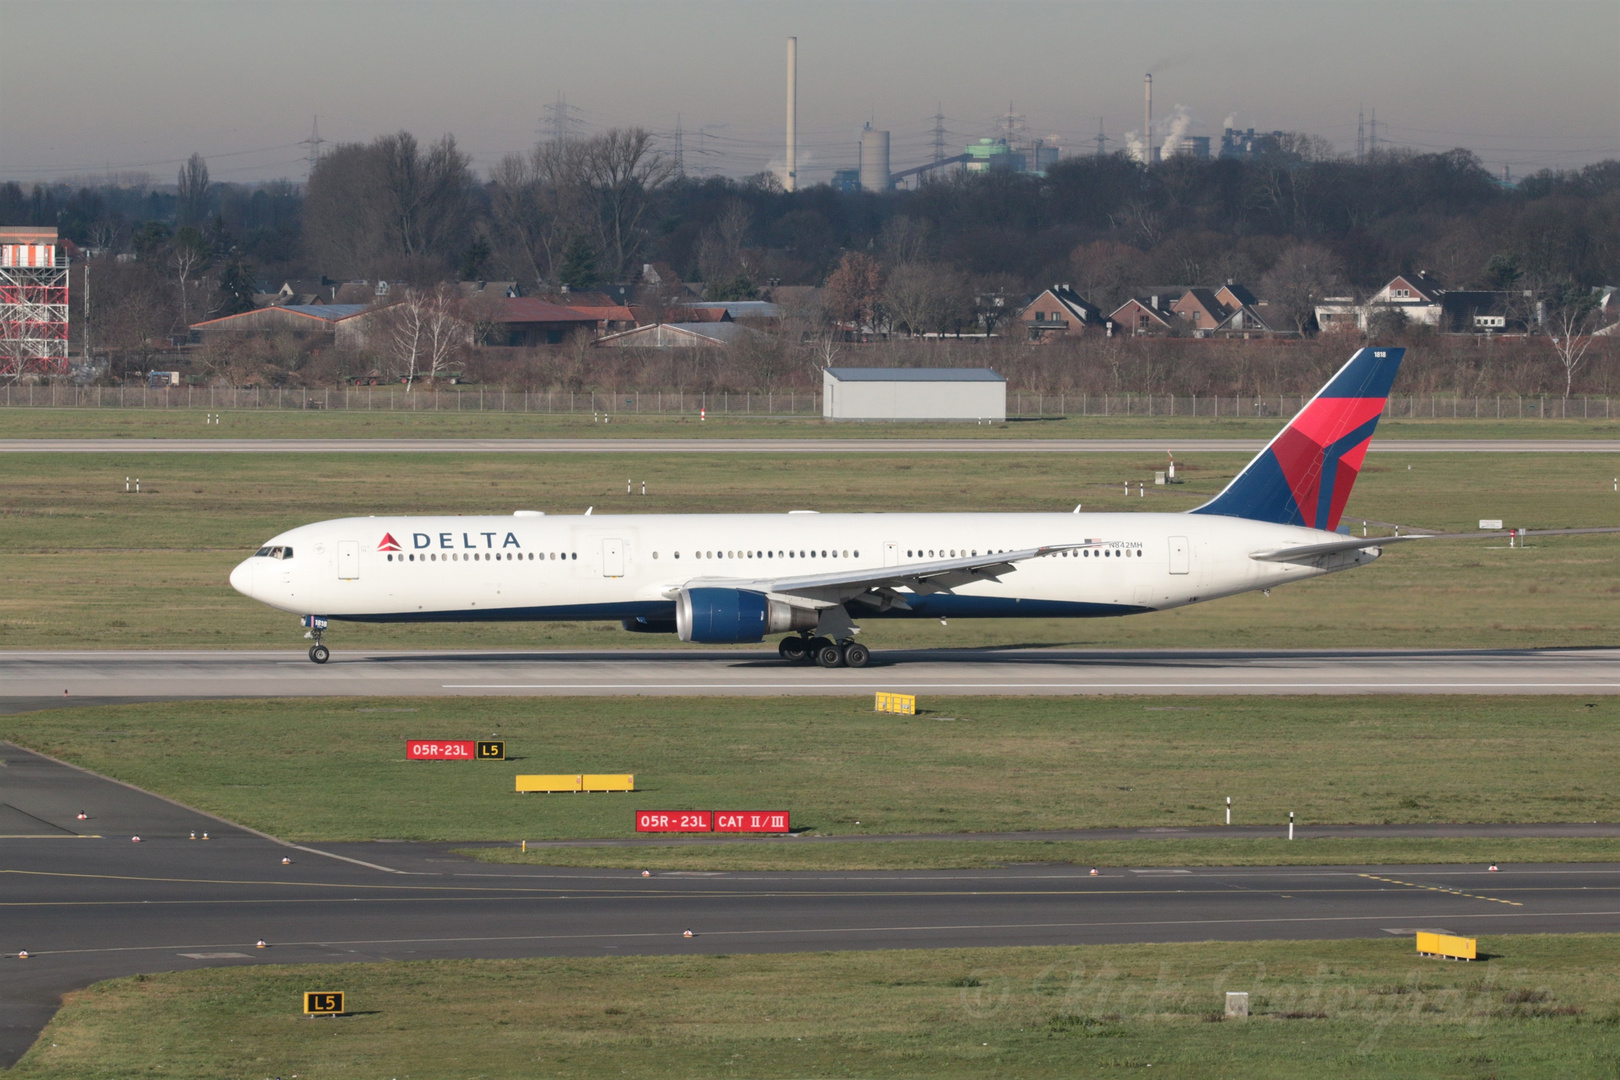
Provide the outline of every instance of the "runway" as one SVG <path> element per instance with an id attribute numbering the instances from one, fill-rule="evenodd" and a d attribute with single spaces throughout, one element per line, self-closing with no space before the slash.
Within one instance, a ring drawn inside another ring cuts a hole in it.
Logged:
<path id="1" fill-rule="evenodd" d="M 1345 649 L 1341 650 L 1157 650 L 993 649 L 877 650 L 866 669 L 823 669 L 779 661 L 774 645 L 727 650 L 709 648 L 527 651 L 388 651 L 345 648 L 340 627 L 327 635 L 334 659 L 323 667 L 310 663 L 302 651 L 198 651 L 0 652 L 0 709 L 11 712 L 52 705 L 126 700 L 350 695 L 469 696 L 623 695 L 851 695 L 883 690 L 930 695 L 1204 694 L 1611 694 L 1620 692 L 1620 649 L 1500 650 Z"/>
<path id="2" fill-rule="evenodd" d="M 344 453 L 789 453 L 797 454 L 906 453 L 1163 453 L 1167 448 L 1178 453 L 1207 452 L 1257 453 L 1267 442 L 1261 439 L 1183 438 L 1168 435 L 1154 439 L 889 439 L 876 436 L 868 438 L 738 438 L 438 439 L 304 439 L 156 438 L 0 439 L 0 452 L 25 453 L 309 453 L 325 455 Z M 1502 439 L 1374 439 L 1371 452 L 1422 453 L 1620 453 L 1620 440 Z"/>
<path id="3" fill-rule="evenodd" d="M 61 993 L 110 976 L 208 966 L 478 957 L 765 952 L 808 950 L 1407 936 L 1420 927 L 1466 934 L 1620 931 L 1620 864 L 1460 867 L 1150 869 L 1025 866 L 1002 870 L 829 873 L 698 873 L 530 868 L 476 863 L 451 854 L 446 844 L 379 844 L 291 847 L 150 795 L 6 746 L 0 790 L 9 818 L 32 821 L 33 834 L 0 839 L 0 1065 L 16 1060 L 55 1010 Z"/>

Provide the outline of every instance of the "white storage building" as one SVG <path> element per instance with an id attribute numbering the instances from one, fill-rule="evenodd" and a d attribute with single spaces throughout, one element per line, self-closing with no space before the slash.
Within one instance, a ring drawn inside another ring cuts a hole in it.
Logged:
<path id="1" fill-rule="evenodd" d="M 1006 417 L 1006 379 L 988 368 L 867 368 L 833 367 L 824 369 L 823 396 L 823 416 L 828 419 L 890 420 L 928 420 L 943 419 L 1004 421 Z"/>

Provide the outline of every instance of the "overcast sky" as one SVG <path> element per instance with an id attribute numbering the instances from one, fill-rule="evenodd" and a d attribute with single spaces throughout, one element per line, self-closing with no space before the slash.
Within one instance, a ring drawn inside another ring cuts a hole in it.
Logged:
<path id="1" fill-rule="evenodd" d="M 1575 167 L 1620 153 L 1620 4 L 1612 0 L 1486 2 L 1291 0 L 1277 3 L 1138 0 L 1108 2 L 645 0 L 570 2 L 338 0 L 0 0 L 0 177 L 24 181 L 139 169 L 168 184 L 189 152 L 203 153 L 216 180 L 301 179 L 313 116 L 327 141 L 360 141 L 403 128 L 426 140 L 451 132 L 482 169 L 536 141 L 561 94 L 581 132 L 637 123 L 667 137 L 681 124 L 687 169 L 745 176 L 781 161 L 783 141 L 785 38 L 799 37 L 800 183 L 852 165 L 863 124 L 892 131 L 894 170 L 931 159 L 936 111 L 944 113 L 950 154 L 970 139 L 993 134 L 1010 107 L 1031 135 L 1058 138 L 1065 154 L 1093 152 L 1100 117 L 1112 150 L 1141 125 L 1143 73 L 1154 73 L 1156 119 L 1184 105 L 1194 133 L 1218 137 L 1223 125 L 1316 132 L 1345 153 L 1355 149 L 1358 106 L 1377 113 L 1381 138 L 1425 151 L 1468 146 L 1494 171 Z"/>

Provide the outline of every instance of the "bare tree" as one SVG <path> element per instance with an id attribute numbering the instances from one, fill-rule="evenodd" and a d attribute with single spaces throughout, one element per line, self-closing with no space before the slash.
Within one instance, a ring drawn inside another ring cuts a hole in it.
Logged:
<path id="1" fill-rule="evenodd" d="M 1591 294 L 1581 292 L 1571 285 L 1561 302 L 1547 315 L 1548 339 L 1565 372 L 1566 378 L 1564 397 L 1566 401 L 1571 395 L 1574 375 L 1585 361 L 1593 340 L 1592 335 L 1597 319 L 1597 306 Z"/>
<path id="2" fill-rule="evenodd" d="M 752 214 L 746 203 L 739 199 L 731 199 L 724 205 L 719 216 L 700 236 L 698 246 L 699 271 L 705 283 L 711 285 L 742 275 L 751 275 L 752 268 L 745 251 L 745 244 L 752 225 Z"/>
<path id="3" fill-rule="evenodd" d="M 471 219 L 471 160 L 457 150 L 453 137 L 447 136 L 423 149 L 409 132 L 398 132 L 365 145 L 343 144 L 321 159 L 310 177 L 304 204 L 305 234 L 311 260 L 337 274 L 368 278 L 406 274 L 443 272 L 464 245 Z"/>
<path id="4" fill-rule="evenodd" d="M 182 327 L 191 324 L 193 296 L 205 287 L 200 275 L 211 261 L 211 254 L 201 234 L 193 227 L 187 226 L 179 230 L 169 245 L 165 263 L 174 276 L 179 304 L 179 316 Z"/>
<path id="5" fill-rule="evenodd" d="M 1297 245 L 1284 251 L 1272 268 L 1262 278 L 1261 291 L 1269 303 L 1285 314 L 1302 336 L 1315 324 L 1315 306 L 1343 283 L 1343 271 L 1339 259 L 1327 250 L 1309 245 Z"/>
<path id="6" fill-rule="evenodd" d="M 589 212 L 584 199 L 582 144 L 572 141 L 539 143 L 528 155 L 507 154 L 491 173 L 491 214 L 496 226 L 494 236 L 500 254 L 515 275 L 538 283 L 555 281 L 563 249 L 569 239 L 586 229 Z"/>
<path id="7" fill-rule="evenodd" d="M 194 152 L 180 170 L 177 179 L 177 224 L 181 226 L 199 226 L 207 219 L 210 190 L 209 172 L 204 157 Z"/>
<path id="8" fill-rule="evenodd" d="M 961 274 L 943 265 L 935 263 L 911 263 L 902 265 L 890 271 L 883 293 L 884 308 L 897 324 L 904 323 L 910 335 L 933 330 L 944 332 L 956 318 L 960 318 L 969 302 L 967 285 Z"/>
<path id="9" fill-rule="evenodd" d="M 471 325 L 461 314 L 459 292 L 451 285 L 441 284 L 430 290 L 407 289 L 401 301 L 386 310 L 387 341 L 409 393 L 417 378 L 433 380 L 441 376 L 447 364 L 458 351 L 471 343 Z"/>
<path id="10" fill-rule="evenodd" d="M 609 131 L 587 141 L 583 147 L 581 165 L 593 207 L 600 249 L 609 265 L 603 267 L 611 279 L 620 280 L 638 255 L 646 234 L 641 222 L 649 206 L 652 193 L 673 175 L 673 165 L 653 149 L 653 135 L 644 129 L 637 127 Z"/>

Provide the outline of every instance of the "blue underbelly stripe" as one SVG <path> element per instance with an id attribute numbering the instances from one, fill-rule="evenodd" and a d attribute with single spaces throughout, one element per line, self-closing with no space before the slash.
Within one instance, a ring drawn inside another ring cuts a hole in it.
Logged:
<path id="1" fill-rule="evenodd" d="M 1152 608 L 1139 605 L 936 594 L 926 597 L 907 597 L 911 611 L 895 609 L 881 613 L 854 602 L 848 606 L 854 621 L 884 618 L 1079 618 L 1114 617 L 1147 612 Z M 669 622 L 675 619 L 675 603 L 661 600 L 598 604 L 379 613 L 326 616 L 334 620 L 377 623 L 408 622 L 480 622 L 609 621 L 632 618 Z"/>

